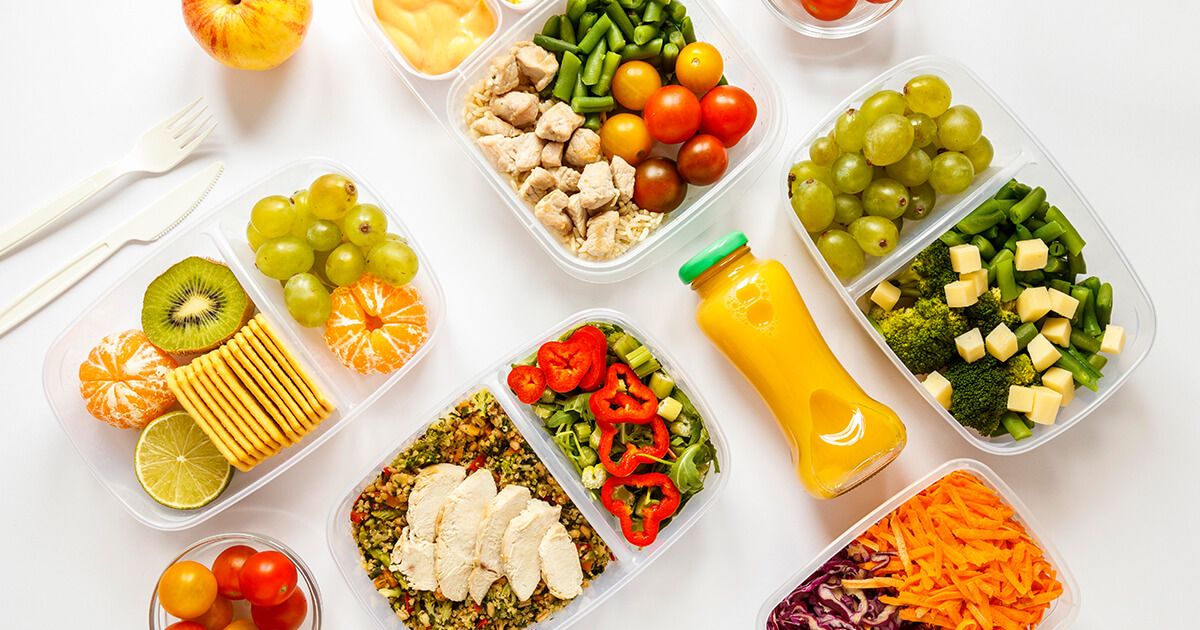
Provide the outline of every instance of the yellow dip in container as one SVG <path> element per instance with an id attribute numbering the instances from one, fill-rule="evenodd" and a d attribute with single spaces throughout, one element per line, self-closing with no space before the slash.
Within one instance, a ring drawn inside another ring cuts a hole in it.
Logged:
<path id="1" fill-rule="evenodd" d="M 484 0 L 374 0 L 374 9 L 380 24 L 393 44 L 416 71 L 430 75 L 439 75 L 451 71 L 480 46 L 496 29 L 496 18 Z"/>

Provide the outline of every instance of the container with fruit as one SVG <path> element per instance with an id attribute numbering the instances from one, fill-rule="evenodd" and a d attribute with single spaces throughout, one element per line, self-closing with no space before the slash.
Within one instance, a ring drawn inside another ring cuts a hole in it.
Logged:
<path id="1" fill-rule="evenodd" d="M 896 9 L 902 0 L 762 0 L 772 13 L 790 28 L 807 36 L 828 39 L 847 38 L 867 32 L 879 24 Z"/>

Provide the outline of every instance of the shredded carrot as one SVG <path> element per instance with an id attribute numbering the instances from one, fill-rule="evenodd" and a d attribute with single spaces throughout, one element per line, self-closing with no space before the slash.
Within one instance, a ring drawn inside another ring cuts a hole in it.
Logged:
<path id="1" fill-rule="evenodd" d="M 1053 567 L 1021 523 L 1013 520 L 1014 511 L 991 489 L 970 473 L 959 470 L 942 478 L 871 527 L 855 542 L 874 552 L 892 554 L 892 560 L 875 569 L 875 577 L 859 587 L 891 589 L 879 598 L 883 603 L 900 607 L 900 619 L 919 622 L 932 627 L 959 630 L 1027 630 L 1037 626 L 1062 590 Z"/>

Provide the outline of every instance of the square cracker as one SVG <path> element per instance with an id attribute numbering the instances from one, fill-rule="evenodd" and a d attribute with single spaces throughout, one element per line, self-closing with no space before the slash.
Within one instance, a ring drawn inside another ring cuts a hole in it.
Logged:
<path id="1" fill-rule="evenodd" d="M 176 379 L 193 398 L 193 402 L 197 403 L 207 409 L 211 415 L 242 448 L 248 457 L 247 461 L 256 463 L 272 454 L 274 450 L 268 449 L 267 445 L 233 417 L 229 415 L 227 410 L 206 390 L 197 375 L 195 367 L 189 365 L 177 370 Z"/>
<path id="2" fill-rule="evenodd" d="M 294 372 L 286 362 L 280 359 L 270 342 L 265 342 L 257 337 L 252 328 L 250 333 L 242 339 L 243 346 L 259 356 L 304 412 L 310 430 L 318 424 L 326 416 L 325 411 L 303 382 L 295 376 Z"/>
<path id="3" fill-rule="evenodd" d="M 239 363 L 243 370 L 266 394 L 274 403 L 281 416 L 288 421 L 297 436 L 304 436 L 309 430 L 307 419 L 282 385 L 276 382 L 275 377 L 254 353 L 246 350 L 235 336 L 222 347 L 222 351 L 228 353 L 227 357 Z"/>
<path id="4" fill-rule="evenodd" d="M 290 444 L 275 425 L 262 411 L 257 404 L 252 403 L 250 407 L 246 407 L 238 394 L 250 398 L 236 381 L 233 385 L 238 391 L 237 395 L 223 379 L 207 356 L 202 356 L 192 361 L 193 370 L 201 384 L 243 431 L 258 437 L 272 454 Z"/>
<path id="5" fill-rule="evenodd" d="M 248 323 L 250 328 L 269 348 L 273 347 L 277 352 L 277 357 L 286 369 L 290 369 L 294 373 L 293 378 L 305 384 L 316 400 L 314 405 L 325 409 L 326 415 L 335 409 L 335 405 L 323 392 L 317 385 L 315 381 L 303 367 L 293 351 L 276 332 L 274 325 L 264 314 L 260 313 Z"/>
<path id="6" fill-rule="evenodd" d="M 274 390 L 264 389 L 257 380 L 234 354 L 228 343 L 217 351 L 219 361 L 216 361 L 219 371 L 223 371 L 227 378 L 233 378 L 252 394 L 261 407 L 293 444 L 301 440 L 305 432 L 300 424 L 295 421 Z"/>
<path id="7" fill-rule="evenodd" d="M 185 390 L 173 370 L 167 374 L 168 386 L 176 396 L 180 403 L 228 462 L 243 472 L 247 472 L 253 467 L 245 453 L 232 439 L 220 424 L 208 414 L 208 411 L 195 403 Z"/>

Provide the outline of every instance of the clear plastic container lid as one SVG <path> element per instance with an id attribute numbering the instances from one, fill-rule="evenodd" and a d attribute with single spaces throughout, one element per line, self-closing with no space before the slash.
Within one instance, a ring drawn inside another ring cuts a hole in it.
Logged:
<path id="1" fill-rule="evenodd" d="M 471 137 L 464 115 L 467 95 L 485 75 L 490 62 L 516 42 L 531 39 L 548 17 L 565 12 L 566 0 L 526 0 L 516 5 L 500 0 L 484 0 L 497 16 L 497 30 L 455 70 L 435 77 L 416 71 L 388 39 L 376 17 L 372 0 L 353 0 L 364 31 L 430 113 L 455 136 L 486 179 L 523 226 L 561 268 L 578 279 L 601 284 L 622 281 L 646 269 L 705 230 L 715 221 L 714 207 L 733 190 L 743 190 L 761 174 L 763 164 L 775 155 L 786 132 L 778 89 L 764 66 L 733 30 L 728 19 L 711 0 L 688 0 L 686 4 L 699 38 L 714 45 L 721 51 L 730 83 L 749 92 L 757 103 L 758 119 L 752 131 L 729 152 L 730 167 L 720 181 L 709 187 L 691 187 L 683 205 L 672 213 L 654 233 L 617 258 L 605 261 L 585 260 L 568 251 L 533 215 L 532 208 L 521 199 L 506 175 L 497 171 L 486 159 Z M 658 146 L 654 154 L 674 156 L 674 147 Z"/>
<path id="2" fill-rule="evenodd" d="M 907 80 L 921 74 L 937 74 L 946 80 L 953 92 L 953 104 L 966 104 L 977 110 L 983 122 L 983 132 L 996 149 L 991 167 L 979 174 L 969 189 L 957 195 L 939 196 L 933 213 L 922 221 L 904 221 L 899 246 L 884 258 L 869 258 L 864 272 L 844 282 L 830 269 L 784 195 L 782 207 L 804 246 L 859 322 L 901 373 L 939 415 L 966 440 L 986 453 L 1013 455 L 1031 451 L 1073 427 L 1119 389 L 1150 351 L 1156 331 L 1155 311 L 1147 291 L 1116 242 L 1086 198 L 1028 128 L 975 73 L 954 60 L 928 56 L 905 61 L 873 79 L 837 106 L 793 149 L 780 180 L 786 188 L 787 170 L 796 162 L 807 160 L 811 143 L 829 132 L 840 114 L 880 89 L 902 89 Z M 915 256 L 1013 178 L 1032 186 L 1046 188 L 1048 201 L 1061 209 L 1086 240 L 1087 275 L 1096 275 L 1114 286 L 1113 322 L 1126 328 L 1127 341 L 1123 352 L 1110 358 L 1097 393 L 1080 387 L 1073 402 L 1061 410 L 1054 426 L 1037 425 L 1032 437 L 1016 442 L 1011 436 L 983 437 L 962 425 L 930 395 L 893 352 L 867 319 L 870 292 L 882 281 L 902 270 Z"/>
<path id="3" fill-rule="evenodd" d="M 599 577 L 591 582 L 575 600 L 543 621 L 528 627 L 543 630 L 567 628 L 633 579 L 677 541 L 708 511 L 728 480 L 731 461 L 725 436 L 698 388 L 664 347 L 618 312 L 606 309 L 592 309 L 577 313 L 551 328 L 488 370 L 423 417 L 428 419 L 420 428 L 366 470 L 362 478 L 335 507 L 329 518 L 327 533 L 331 554 L 351 589 L 360 602 L 384 628 L 402 629 L 407 627 L 391 609 L 386 598 L 379 594 L 361 565 L 361 556 L 352 534 L 349 513 L 362 490 L 377 478 L 382 467 L 389 464 L 459 401 L 484 388 L 494 395 L 517 429 L 562 488 L 611 550 L 614 560 Z M 584 488 L 572 464 L 553 441 L 540 418 L 511 394 L 505 380 L 510 366 L 535 352 L 542 343 L 557 338 L 566 331 L 589 322 L 605 322 L 618 325 L 647 346 L 693 403 L 703 419 L 717 453 L 720 471 L 710 470 L 703 490 L 692 497 L 662 530 L 654 544 L 640 549 L 626 541 L 615 518 Z"/>
<path id="4" fill-rule="evenodd" d="M 445 298 L 441 287 L 416 239 L 383 197 L 362 178 L 340 163 L 321 158 L 310 158 L 288 164 L 209 211 L 206 218 L 155 246 L 146 257 L 74 321 L 50 347 L 43 366 L 43 385 L 48 400 L 68 438 L 102 485 L 140 522 L 159 530 L 180 530 L 198 525 L 259 489 L 325 443 L 418 364 L 432 347 L 444 318 Z M 139 432 L 118 430 L 90 416 L 79 393 L 78 369 L 91 349 L 106 335 L 141 326 L 140 315 L 143 294 L 148 284 L 171 265 L 189 256 L 201 256 L 226 263 L 260 311 L 266 314 L 337 409 L 302 441 L 263 462 L 248 473 L 237 473 L 219 498 L 198 510 L 182 511 L 162 506 L 145 493 L 136 477 L 132 461 Z M 343 366 L 326 346 L 320 329 L 302 328 L 291 318 L 284 303 L 282 284 L 263 275 L 255 268 L 254 257 L 244 237 L 250 210 L 258 199 L 273 194 L 287 195 L 309 186 L 320 175 L 335 172 L 349 176 L 359 188 L 359 199 L 380 206 L 388 217 L 389 231 L 404 236 L 417 254 L 421 265 L 411 285 L 419 291 L 428 312 L 429 338 L 402 368 L 390 374 L 364 376 Z"/>

